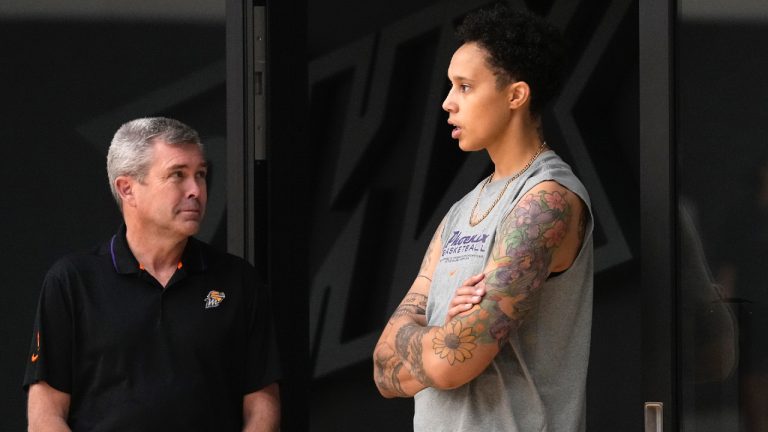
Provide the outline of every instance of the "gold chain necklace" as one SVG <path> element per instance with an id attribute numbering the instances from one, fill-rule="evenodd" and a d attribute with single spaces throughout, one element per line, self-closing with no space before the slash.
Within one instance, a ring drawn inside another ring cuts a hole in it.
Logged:
<path id="1" fill-rule="evenodd" d="M 546 146 L 546 142 L 542 142 L 538 150 L 523 168 L 508 179 L 503 188 L 489 208 L 478 218 L 475 217 L 475 213 L 480 200 L 481 195 L 487 184 L 489 184 L 493 177 L 493 172 L 483 184 L 479 192 L 475 203 L 470 214 L 469 224 L 473 227 L 477 225 L 486 218 L 497 204 L 507 189 L 510 183 L 524 173 L 528 169 L 541 153 Z"/>

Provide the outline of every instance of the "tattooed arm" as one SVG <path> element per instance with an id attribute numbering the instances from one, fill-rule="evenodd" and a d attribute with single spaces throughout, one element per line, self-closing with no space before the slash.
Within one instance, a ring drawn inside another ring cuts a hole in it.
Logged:
<path id="1" fill-rule="evenodd" d="M 455 316 L 441 327 L 428 327 L 416 322 L 402 322 L 396 329 L 394 353 L 401 362 L 400 369 L 405 371 L 423 386 L 447 389 L 460 386 L 472 380 L 484 370 L 497 354 L 511 332 L 515 332 L 535 306 L 540 288 L 551 273 L 567 270 L 580 250 L 586 215 L 584 205 L 576 195 L 554 182 L 543 182 L 532 189 L 502 222 L 497 232 L 494 246 L 484 272 L 486 278 L 479 283 L 486 293 L 481 301 L 465 312 Z"/>
<path id="2" fill-rule="evenodd" d="M 422 328 L 426 328 L 426 305 L 432 278 L 441 250 L 441 235 L 444 225 L 443 221 L 436 231 L 425 254 L 420 270 L 410 289 L 388 322 L 377 344 L 373 354 L 374 366 L 374 380 L 381 394 L 386 397 L 410 397 L 428 385 L 424 371 L 417 368 L 406 368 L 403 359 L 397 354 L 397 334 L 402 327 L 412 325 Z"/>

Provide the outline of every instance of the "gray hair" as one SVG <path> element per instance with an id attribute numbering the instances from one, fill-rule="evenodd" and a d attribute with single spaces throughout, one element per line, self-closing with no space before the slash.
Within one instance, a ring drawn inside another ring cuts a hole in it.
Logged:
<path id="1" fill-rule="evenodd" d="M 161 117 L 135 119 L 124 124 L 116 132 L 111 142 L 107 157 L 107 170 L 111 191 L 119 206 L 123 206 L 115 185 L 116 178 L 120 176 L 130 176 L 135 178 L 139 181 L 143 181 L 148 172 L 151 162 L 153 145 L 159 140 L 173 146 L 192 144 L 197 145 L 202 152 L 203 146 L 196 131 L 184 123 L 173 119 Z"/>

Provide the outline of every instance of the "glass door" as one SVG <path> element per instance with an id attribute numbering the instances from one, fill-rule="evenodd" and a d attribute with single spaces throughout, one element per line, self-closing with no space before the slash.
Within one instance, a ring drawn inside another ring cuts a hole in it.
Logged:
<path id="1" fill-rule="evenodd" d="M 678 295 L 680 431 L 768 431 L 768 341 L 763 335 L 768 328 L 768 283 L 764 275 L 768 252 L 768 145 L 765 138 L 768 121 L 768 81 L 765 76 L 768 65 L 768 52 L 761 48 L 768 40 L 768 3 L 761 0 L 742 0 L 726 3 L 680 0 L 677 11 L 676 70 L 676 186 Z"/>

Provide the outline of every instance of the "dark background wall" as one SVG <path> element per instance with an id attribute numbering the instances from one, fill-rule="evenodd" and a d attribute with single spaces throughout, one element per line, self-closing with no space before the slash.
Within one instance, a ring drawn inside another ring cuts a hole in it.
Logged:
<path id="1" fill-rule="evenodd" d="M 311 430 L 410 430 L 413 412 L 411 399 L 385 400 L 378 395 L 372 380 L 371 352 L 385 322 L 410 285 L 431 236 L 448 207 L 487 174 L 490 168 L 486 154 L 462 154 L 452 140 L 440 103 L 448 90 L 445 72 L 456 43 L 452 39 L 453 27 L 467 11 L 489 2 L 409 1 L 364 4 L 339 0 L 308 5 L 308 34 L 311 143 L 312 161 L 308 194 L 312 199 L 309 258 L 310 278 L 310 352 L 314 378 L 310 398 Z M 548 17 L 563 30 L 569 43 L 569 75 L 562 96 L 545 116 L 546 141 L 572 165 L 591 193 L 597 221 L 595 307 L 588 388 L 588 431 L 638 430 L 641 426 L 641 330 L 638 246 L 639 239 L 638 82 L 638 27 L 637 2 L 630 1 L 567 2 L 563 1 L 516 1 L 511 4 Z"/>

